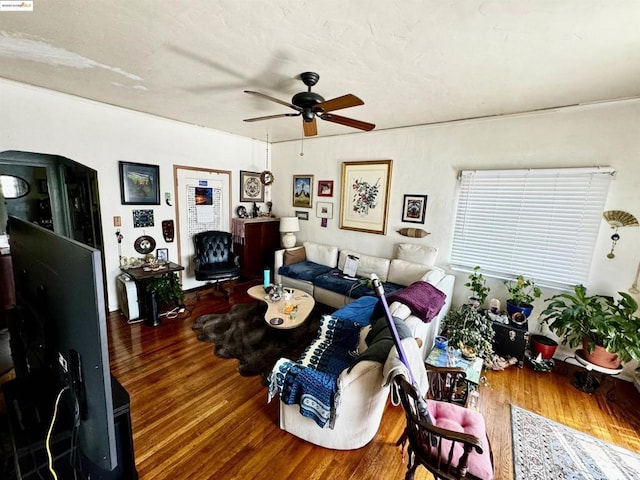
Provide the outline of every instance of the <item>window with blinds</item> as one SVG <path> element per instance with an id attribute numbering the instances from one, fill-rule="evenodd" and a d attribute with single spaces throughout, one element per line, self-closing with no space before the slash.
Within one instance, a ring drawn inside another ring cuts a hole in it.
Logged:
<path id="1" fill-rule="evenodd" d="M 451 258 L 451 268 L 468 271 L 478 264 L 485 274 L 506 279 L 519 275 L 534 279 L 537 284 L 565 290 L 579 283 L 586 284 L 609 184 L 615 172 L 609 167 L 593 168 L 532 169 L 526 170 L 482 170 L 461 172 Z"/>

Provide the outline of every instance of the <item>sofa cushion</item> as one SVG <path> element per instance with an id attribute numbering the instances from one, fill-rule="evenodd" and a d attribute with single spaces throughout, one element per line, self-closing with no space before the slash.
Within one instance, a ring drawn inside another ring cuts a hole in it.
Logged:
<path id="1" fill-rule="evenodd" d="M 388 279 L 388 274 L 390 262 L 390 259 L 385 258 L 361 254 L 360 253 L 346 250 L 341 250 L 339 255 L 338 266 L 339 270 L 344 270 L 344 266 L 348 255 L 358 256 L 359 260 L 356 276 L 366 278 L 370 277 L 371 273 L 375 273 L 382 282 L 386 282 Z"/>
<path id="2" fill-rule="evenodd" d="M 283 265 L 289 265 L 301 262 L 306 260 L 306 254 L 305 247 L 297 247 L 290 249 L 286 249 L 283 254 Z"/>
<path id="3" fill-rule="evenodd" d="M 406 261 L 426 265 L 433 266 L 437 257 L 438 249 L 430 246 L 406 243 L 398 243 L 396 246 L 395 258 Z"/>
<path id="4" fill-rule="evenodd" d="M 280 275 L 289 277 L 295 279 L 311 281 L 315 283 L 315 279 L 319 276 L 324 274 L 332 269 L 326 265 L 320 264 L 307 260 L 306 261 L 280 267 L 278 271 Z"/>
<path id="5" fill-rule="evenodd" d="M 334 268 L 336 267 L 338 259 L 338 248 L 334 246 L 323 245 L 312 242 L 306 241 L 303 243 L 306 253 L 306 260 Z"/>
<path id="6" fill-rule="evenodd" d="M 415 282 L 422 280 L 436 285 L 445 275 L 445 271 L 441 268 L 407 261 L 399 259 L 392 259 L 390 263 L 388 281 L 402 285 L 408 286 Z M 428 280 L 423 277 L 427 276 Z"/>
<path id="7" fill-rule="evenodd" d="M 347 279 L 342 277 L 340 270 L 334 269 L 324 274 L 320 275 L 313 280 L 315 288 L 321 288 L 356 299 L 365 296 L 371 296 L 375 297 L 375 293 L 368 285 L 367 279 L 353 280 Z M 386 295 L 391 295 L 406 287 L 388 282 L 384 282 L 383 287 Z"/>

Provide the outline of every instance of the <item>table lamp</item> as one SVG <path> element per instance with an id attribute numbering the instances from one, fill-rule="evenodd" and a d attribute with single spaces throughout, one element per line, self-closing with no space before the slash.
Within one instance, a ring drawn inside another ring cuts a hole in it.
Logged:
<path id="1" fill-rule="evenodd" d="M 282 246 L 285 248 L 291 248 L 295 246 L 296 242 L 296 238 L 293 232 L 297 232 L 300 230 L 299 225 L 299 221 L 297 217 L 281 217 L 280 220 L 279 231 L 284 234 L 282 237 Z"/>

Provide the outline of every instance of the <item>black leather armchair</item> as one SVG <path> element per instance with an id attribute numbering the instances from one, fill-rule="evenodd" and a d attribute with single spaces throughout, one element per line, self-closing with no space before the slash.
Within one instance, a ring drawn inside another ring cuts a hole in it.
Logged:
<path id="1" fill-rule="evenodd" d="M 233 242 L 231 233 L 220 231 L 207 231 L 194 234 L 195 250 L 195 259 L 194 257 L 195 269 L 194 271 L 196 280 L 202 281 L 206 281 L 218 284 L 239 278 L 241 270 L 240 265 L 239 256 L 233 252 Z"/>

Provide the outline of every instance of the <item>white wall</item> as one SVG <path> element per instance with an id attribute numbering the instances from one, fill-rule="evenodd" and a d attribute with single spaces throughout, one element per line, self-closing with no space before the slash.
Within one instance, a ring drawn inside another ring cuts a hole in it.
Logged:
<path id="1" fill-rule="evenodd" d="M 276 182 L 266 190 L 274 203 L 274 213 L 280 216 L 293 214 L 292 197 L 292 174 L 313 174 L 315 192 L 318 180 L 334 180 L 334 196 L 319 199 L 334 202 L 334 217 L 324 229 L 312 208 L 309 222 L 301 222 L 299 241 L 309 239 L 375 255 L 389 256 L 396 242 L 425 243 L 440 247 L 438 263 L 446 267 L 449 260 L 457 171 L 469 168 L 530 168 L 606 165 L 613 167 L 619 172 L 610 189 L 606 209 L 625 209 L 640 218 L 640 192 L 637 186 L 640 180 L 640 101 L 628 101 L 564 109 L 533 114 L 489 119 L 304 140 L 304 156 L 300 156 L 301 141 L 273 144 L 271 166 Z M 238 203 L 238 170 L 262 171 L 265 166 L 265 143 L 113 107 L 13 82 L 0 80 L 0 109 L 4 117 L 0 136 L 0 151 L 14 150 L 61 155 L 98 170 L 105 245 L 109 309 L 116 309 L 115 277 L 118 273 L 118 254 L 113 216 L 122 216 L 123 255 L 136 255 L 132 242 L 143 232 L 132 227 L 131 212 L 135 207 L 120 205 L 118 160 L 160 165 L 161 192 L 173 192 L 173 164 L 232 170 L 232 207 Z M 393 169 L 387 234 L 383 236 L 339 229 L 341 161 L 393 159 Z M 615 259 L 607 259 L 611 231 L 603 220 L 588 286 L 590 293 L 612 294 L 631 285 L 640 257 L 640 228 L 621 229 Z M 428 194 L 425 229 L 432 234 L 422 239 L 408 239 L 395 232 L 399 228 L 418 224 L 401 224 L 402 197 L 406 194 Z M 177 259 L 177 243 L 164 244 L 159 221 L 175 217 L 174 209 L 163 204 L 154 208 L 156 226 L 144 232 L 156 238 L 159 248 L 168 247 L 170 258 Z M 465 275 L 459 275 L 453 304 L 464 303 L 468 293 L 464 287 Z M 491 295 L 505 300 L 506 292 L 501 284 L 493 282 Z M 540 313 L 542 301 L 537 303 L 531 323 L 536 328 L 536 312 Z M 195 286 L 186 279 L 185 289 Z M 544 292 L 544 298 L 556 292 Z"/>
<path id="2" fill-rule="evenodd" d="M 312 240 L 375 255 L 391 255 L 394 242 L 408 242 L 429 244 L 440 248 L 438 263 L 447 269 L 450 255 L 452 225 L 455 209 L 456 174 L 461 169 L 570 167 L 603 165 L 614 167 L 618 173 L 611 185 L 605 208 L 625 210 L 640 218 L 640 101 L 636 100 L 571 108 L 540 113 L 373 132 L 335 137 L 304 140 L 304 156 L 300 156 L 301 141 L 274 144 L 271 148 L 276 181 L 272 189 L 273 209 L 280 215 L 294 214 L 291 195 L 292 174 L 314 174 L 314 190 L 318 180 L 335 180 L 334 196 L 330 198 L 314 196 L 314 201 L 333 201 L 335 215 L 326 228 L 322 228 L 314 210 L 310 210 L 310 221 L 301 223 L 298 241 Z M 387 234 L 383 236 L 339 229 L 341 161 L 393 159 L 393 169 Z M 588 284 L 589 292 L 612 295 L 631 286 L 640 257 L 640 228 L 622 228 L 614 259 L 605 258 L 611 246 L 611 229 L 603 220 Z M 403 224 L 401 220 L 403 194 L 428 194 L 425 225 Z M 420 226 L 432 234 L 420 240 L 400 236 L 395 230 L 404 227 Z M 458 274 L 453 305 L 464 303 L 469 293 L 464 286 L 467 274 Z M 530 320 L 531 329 L 535 331 L 544 299 L 557 292 L 544 291 Z M 490 282 L 491 296 L 506 301 L 506 290 L 502 282 Z"/>
<path id="3" fill-rule="evenodd" d="M 157 243 L 157 248 L 168 248 L 170 260 L 178 259 L 177 242 L 164 243 L 160 222 L 165 219 L 176 219 L 175 209 L 164 203 L 164 192 L 174 192 L 173 164 L 232 171 L 232 196 L 231 205 L 235 210 L 239 197 L 239 170 L 262 171 L 265 167 L 265 143 L 208 129 L 147 115 L 13 82 L 0 80 L 0 111 L 2 115 L 2 127 L 0 131 L 0 151 L 12 150 L 61 155 L 98 171 L 105 250 L 109 310 L 116 310 L 115 278 L 119 272 L 118 247 L 112 218 L 119 215 L 122 220 L 121 232 L 124 237 L 122 248 L 122 255 L 139 257 L 133 246 L 135 239 L 144 233 L 153 237 Z M 118 164 L 119 160 L 160 165 L 160 175 L 162 204 L 158 206 L 142 206 L 121 205 Z M 133 228 L 132 209 L 149 208 L 154 209 L 155 227 L 145 229 Z M 200 284 L 193 279 L 183 278 L 183 285 L 186 290 Z"/>

